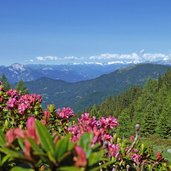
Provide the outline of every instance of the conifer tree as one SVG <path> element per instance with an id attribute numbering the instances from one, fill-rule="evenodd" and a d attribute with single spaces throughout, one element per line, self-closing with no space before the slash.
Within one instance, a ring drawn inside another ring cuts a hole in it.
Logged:
<path id="1" fill-rule="evenodd" d="M 158 122 L 157 128 L 157 132 L 161 137 L 166 138 L 170 137 L 171 135 L 171 125 L 170 123 L 171 119 L 171 115 L 170 117 L 171 113 L 171 104 L 167 104 L 166 102 L 166 104 L 163 108 L 163 110 L 160 115 Z"/>
<path id="2" fill-rule="evenodd" d="M 156 117 L 153 106 L 154 105 L 150 104 L 149 105 L 148 104 L 145 112 L 144 110 L 144 118 L 142 118 L 143 120 L 141 128 L 143 135 L 146 136 L 153 135 L 155 133 L 157 124 L 156 121 Z"/>
<path id="3" fill-rule="evenodd" d="M 24 82 L 22 81 L 24 80 L 20 80 L 17 84 L 15 88 L 20 94 L 28 94 L 29 92 L 27 87 L 26 87 Z"/>
<path id="4" fill-rule="evenodd" d="M 132 125 L 131 120 L 127 113 L 127 111 L 125 111 L 119 116 L 118 120 L 119 124 L 118 131 L 121 136 L 125 137 L 129 137 L 132 133 L 131 131 L 133 127 L 132 128 L 133 123 Z"/>
<path id="5" fill-rule="evenodd" d="M 4 88 L 5 91 L 8 91 L 11 87 L 11 86 L 8 80 L 7 81 L 7 77 L 3 74 L 0 79 L 0 81 L 2 81 Z"/>

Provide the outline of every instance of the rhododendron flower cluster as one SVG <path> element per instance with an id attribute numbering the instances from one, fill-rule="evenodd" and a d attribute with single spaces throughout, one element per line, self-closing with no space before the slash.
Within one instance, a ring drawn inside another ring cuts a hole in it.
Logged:
<path id="1" fill-rule="evenodd" d="M 18 109 L 18 113 L 22 115 L 24 114 L 26 110 L 31 109 L 29 110 L 33 109 L 37 102 L 38 103 L 40 104 L 42 100 L 41 96 L 36 94 L 27 94 L 20 96 L 16 90 L 10 90 L 6 92 L 8 93 L 7 94 L 9 98 L 6 104 L 8 109 Z"/>
<path id="2" fill-rule="evenodd" d="M 102 146 L 104 143 L 108 143 L 107 148 L 109 148 L 109 152 L 111 156 L 115 156 L 116 155 L 115 152 L 119 152 L 119 145 L 111 144 L 110 141 L 112 141 L 112 137 L 113 138 L 109 132 L 115 127 L 119 126 L 118 125 L 117 119 L 114 117 L 108 116 L 110 117 L 106 118 L 104 117 L 98 120 L 94 117 L 90 117 L 89 113 L 84 113 L 86 114 L 82 114 L 80 119 L 78 119 L 78 123 L 69 127 L 68 130 L 68 131 L 72 133 L 72 141 L 77 142 L 80 137 L 86 132 L 93 133 L 93 135 L 92 146 L 97 143 L 101 144 Z"/>
<path id="3" fill-rule="evenodd" d="M 16 90 L 11 89 L 7 91 L 7 95 L 12 98 L 17 98 L 19 96 L 19 92 L 18 94 L 17 90 Z"/>
<path id="4" fill-rule="evenodd" d="M 72 109 L 68 107 L 65 107 L 61 109 L 58 109 L 57 113 L 57 117 L 61 119 L 69 119 L 69 118 L 74 116 L 74 113 Z"/>
<path id="5" fill-rule="evenodd" d="M 139 165 L 140 163 L 141 155 L 135 153 L 131 155 L 131 157 L 136 164 Z"/>
<path id="6" fill-rule="evenodd" d="M 28 94 L 21 96 L 18 102 L 19 102 L 18 108 L 19 114 L 24 114 L 24 112 L 28 109 L 32 109 L 33 107 L 36 103 L 36 102 L 41 103 L 42 99 L 40 95 L 33 94 L 31 95 Z"/>
<path id="7" fill-rule="evenodd" d="M 111 116 L 107 117 L 106 119 L 106 117 L 102 117 L 98 122 L 100 127 L 105 129 L 109 128 L 112 129 L 117 126 L 119 125 L 116 118 Z"/>
<path id="8" fill-rule="evenodd" d="M 108 146 L 109 151 L 111 156 L 112 156 L 117 158 L 119 154 L 120 149 L 119 144 L 113 144 L 109 143 Z"/>
<path id="9" fill-rule="evenodd" d="M 95 117 L 90 117 L 89 113 L 85 113 L 84 115 L 83 113 L 80 119 L 78 119 L 78 124 L 73 125 L 67 129 L 67 130 L 73 134 L 73 140 L 75 141 L 85 132 L 92 132 L 94 134 L 94 138 L 93 143 L 102 142 L 105 140 L 106 140 L 110 141 L 112 137 L 111 136 L 109 133 L 109 128 L 111 129 L 119 125 L 118 124 L 116 117 L 103 118 L 98 120 L 97 121 Z M 106 126 L 105 124 L 106 122 Z"/>

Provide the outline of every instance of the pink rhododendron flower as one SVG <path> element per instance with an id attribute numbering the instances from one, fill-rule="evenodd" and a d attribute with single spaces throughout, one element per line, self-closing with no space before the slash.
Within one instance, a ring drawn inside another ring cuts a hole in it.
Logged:
<path id="1" fill-rule="evenodd" d="M 113 137 L 109 134 L 104 134 L 102 138 L 104 142 L 105 141 L 111 141 Z"/>
<path id="2" fill-rule="evenodd" d="M 50 112 L 49 111 L 45 111 L 43 112 L 44 116 L 44 118 L 48 123 L 50 116 Z"/>
<path id="3" fill-rule="evenodd" d="M 94 136 L 93 137 L 92 145 L 94 145 L 96 143 L 102 143 L 103 139 L 102 141 L 104 133 L 104 129 L 100 128 L 102 129 L 96 129 L 98 128 L 94 127 L 93 132 Z"/>
<path id="4" fill-rule="evenodd" d="M 24 113 L 28 107 L 26 104 L 22 103 L 18 105 L 18 110 L 19 114 L 23 115 Z"/>
<path id="5" fill-rule="evenodd" d="M 35 118 L 33 117 L 29 117 L 26 124 L 27 132 L 28 136 L 29 136 L 34 139 L 38 144 L 39 141 L 38 136 L 36 132 L 35 125 Z"/>
<path id="6" fill-rule="evenodd" d="M 29 141 L 25 140 L 24 145 L 25 143 L 24 150 L 23 151 L 25 156 L 29 159 L 32 160 L 30 150 L 31 152 L 31 146 Z"/>
<path id="7" fill-rule="evenodd" d="M 158 161 L 164 160 L 163 159 L 163 157 L 161 152 L 159 150 L 156 155 L 157 162 Z"/>
<path id="8" fill-rule="evenodd" d="M 132 154 L 131 157 L 136 164 L 139 165 L 140 163 L 140 155 L 139 155 L 135 153 L 136 154 Z"/>
<path id="9" fill-rule="evenodd" d="M 88 128 L 89 127 L 94 128 L 92 127 L 97 126 L 97 122 L 95 117 L 90 117 L 89 113 L 86 113 L 82 114 L 80 119 L 78 119 L 78 124 L 83 126 L 83 125 Z"/>
<path id="10" fill-rule="evenodd" d="M 46 125 L 47 123 L 45 119 L 42 119 L 41 122 L 43 125 Z"/>
<path id="11" fill-rule="evenodd" d="M 25 136 L 26 136 L 24 131 L 23 130 L 19 128 L 15 128 L 14 131 L 14 135 L 15 133 L 16 138 L 25 138 Z"/>
<path id="12" fill-rule="evenodd" d="M 135 137 L 133 136 L 135 135 L 131 135 L 130 137 L 130 141 L 131 143 L 134 142 Z"/>
<path id="13" fill-rule="evenodd" d="M 73 116 L 75 115 L 72 109 L 68 107 L 64 107 L 64 108 L 61 109 L 63 110 L 59 109 L 58 108 L 57 115 L 60 119 L 68 119 Z"/>
<path id="14" fill-rule="evenodd" d="M 71 134 L 72 132 L 73 137 L 72 135 L 72 140 L 73 142 L 77 142 L 80 137 L 81 137 L 82 133 L 82 132 L 79 126 L 75 125 L 75 127 L 73 124 L 72 126 L 68 128 L 68 130 Z"/>
<path id="15" fill-rule="evenodd" d="M 14 98 L 10 97 L 7 102 L 6 104 L 8 106 L 6 107 L 13 108 L 17 105 L 17 101 L 16 98 Z"/>
<path id="16" fill-rule="evenodd" d="M 9 97 L 18 97 L 19 94 L 18 94 L 17 90 L 9 89 L 11 90 L 9 90 L 6 92 Z"/>
<path id="17" fill-rule="evenodd" d="M 74 156 L 75 166 L 79 167 L 83 167 L 86 166 L 87 162 L 86 157 L 86 155 L 84 151 L 80 146 L 76 146 L 75 149 L 75 156 L 76 154 L 75 158 Z"/>
<path id="18" fill-rule="evenodd" d="M 133 148 L 132 151 L 134 153 L 138 153 L 138 149 L 137 148 Z"/>
<path id="19" fill-rule="evenodd" d="M 14 129 L 11 129 L 7 131 L 5 136 L 7 141 L 8 145 L 12 144 L 16 137 L 14 133 Z"/>
<path id="20" fill-rule="evenodd" d="M 32 94 L 27 94 L 23 95 L 19 98 L 18 103 L 19 103 L 18 108 L 19 114 L 23 115 L 27 109 L 31 109 L 34 108 L 34 104 L 35 106 L 37 102 L 40 103 L 41 103 L 41 99 L 42 100 L 40 95 Z"/>
<path id="21" fill-rule="evenodd" d="M 23 130 L 19 128 L 15 128 L 11 129 L 7 131 L 5 137 L 6 135 L 7 145 L 8 145 L 12 144 L 15 139 L 20 138 L 25 138 L 25 134 Z"/>
<path id="22" fill-rule="evenodd" d="M 1 103 L 4 99 L 4 98 L 0 96 L 0 101 Z"/>
<path id="23" fill-rule="evenodd" d="M 102 117 L 99 121 L 100 128 L 101 127 L 106 128 L 110 128 L 111 129 L 119 125 L 118 124 L 118 123 L 116 118 L 111 116 L 107 117 L 109 118 Z"/>
<path id="24" fill-rule="evenodd" d="M 114 157 L 118 157 L 117 154 L 118 156 L 120 148 L 119 144 L 113 144 L 109 143 L 108 146 L 109 151 L 110 155 Z"/>
<path id="25" fill-rule="evenodd" d="M 104 118 L 104 116 L 102 119 L 98 120 L 97 121 L 95 117 L 90 117 L 89 113 L 84 113 L 86 114 L 82 114 L 80 119 L 78 119 L 78 124 L 73 125 L 68 128 L 68 131 L 72 133 L 72 139 L 75 143 L 79 138 L 80 136 L 86 132 L 94 133 L 93 134 L 92 146 L 96 143 L 104 144 L 103 143 L 103 141 L 110 141 L 112 138 L 112 136 L 108 134 L 109 128 L 112 128 L 117 126 L 118 124 L 117 119 L 113 117 Z"/>

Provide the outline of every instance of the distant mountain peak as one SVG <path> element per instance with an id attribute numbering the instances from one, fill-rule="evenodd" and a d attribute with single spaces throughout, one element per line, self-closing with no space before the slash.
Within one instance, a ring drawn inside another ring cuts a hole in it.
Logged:
<path id="1" fill-rule="evenodd" d="M 15 63 L 11 65 L 8 67 L 16 71 L 25 71 L 26 70 L 24 66 L 24 65 L 17 63 Z"/>

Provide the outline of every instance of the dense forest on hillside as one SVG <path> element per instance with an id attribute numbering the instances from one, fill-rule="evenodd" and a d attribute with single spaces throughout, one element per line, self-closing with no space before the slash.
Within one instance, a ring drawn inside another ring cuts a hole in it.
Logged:
<path id="1" fill-rule="evenodd" d="M 135 123 L 139 123 L 141 126 L 141 135 L 146 136 L 157 134 L 164 138 L 167 138 L 171 136 L 171 78 L 171 70 L 168 70 L 168 72 L 162 76 L 161 76 L 156 80 L 149 79 L 146 83 L 143 88 L 137 86 L 130 89 L 124 93 L 116 97 L 110 97 L 99 105 L 95 105 L 89 108 L 90 114 L 98 117 L 112 115 L 118 117 L 119 122 L 120 126 L 118 131 L 124 136 L 129 135 L 133 130 Z"/>

